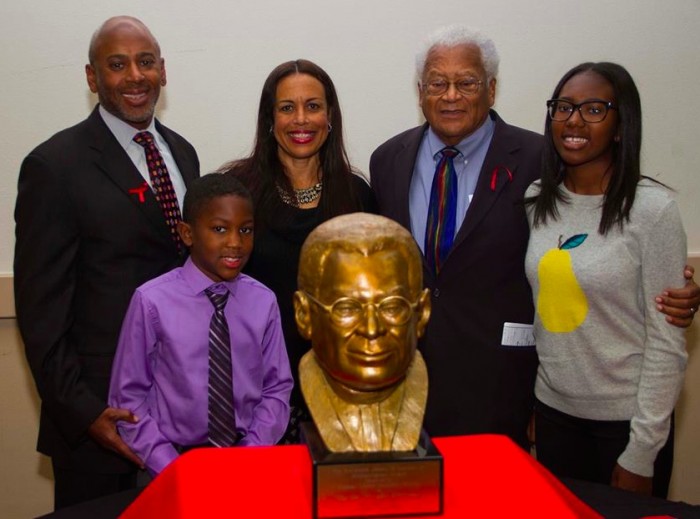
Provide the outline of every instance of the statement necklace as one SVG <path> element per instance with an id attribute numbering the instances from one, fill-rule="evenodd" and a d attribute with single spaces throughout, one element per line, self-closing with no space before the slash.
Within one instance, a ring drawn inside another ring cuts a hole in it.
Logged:
<path id="1" fill-rule="evenodd" d="M 322 180 L 316 184 L 308 188 L 296 189 L 293 190 L 294 194 L 294 198 L 282 187 L 278 184 L 275 184 L 280 197 L 284 203 L 294 207 L 310 203 L 318 199 L 322 191 Z"/>

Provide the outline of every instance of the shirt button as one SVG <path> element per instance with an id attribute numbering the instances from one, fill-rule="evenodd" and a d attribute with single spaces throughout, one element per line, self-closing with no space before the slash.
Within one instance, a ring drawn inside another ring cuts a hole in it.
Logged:
<path id="1" fill-rule="evenodd" d="M 433 291 L 433 295 L 435 298 L 439 298 L 440 294 L 440 292 L 439 288 L 435 288 Z"/>

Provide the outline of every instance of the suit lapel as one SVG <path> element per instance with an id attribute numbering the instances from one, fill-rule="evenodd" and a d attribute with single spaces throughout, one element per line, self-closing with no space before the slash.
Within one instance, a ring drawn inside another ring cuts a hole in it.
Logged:
<path id="1" fill-rule="evenodd" d="M 506 185 L 511 182 L 512 175 L 515 175 L 517 166 L 516 155 L 519 146 L 513 143 L 508 136 L 508 126 L 496 115 L 496 125 L 492 139 L 478 178 L 472 202 L 470 204 L 464 220 L 455 238 L 453 248 L 457 248 L 479 224 L 492 208 L 498 199 Z"/>
<path id="2" fill-rule="evenodd" d="M 94 138 L 90 145 L 96 152 L 96 165 L 117 187 L 129 201 L 150 223 L 154 230 L 168 240 L 175 247 L 161 209 L 150 188 L 143 189 L 145 181 L 127 154 L 110 131 L 95 108 L 89 119 L 90 128 Z"/>
<path id="3" fill-rule="evenodd" d="M 408 134 L 402 143 L 403 147 L 397 152 L 395 159 L 395 166 L 392 170 L 398 172 L 395 186 L 394 201 L 395 206 L 399 208 L 398 218 L 398 222 L 407 229 L 411 230 L 409 202 L 410 198 L 410 186 L 412 178 L 419 147 L 424 133 L 427 128 L 427 123 L 422 126 L 415 129 Z"/>
<path id="4" fill-rule="evenodd" d="M 198 165 L 192 163 L 184 152 L 182 146 L 179 145 L 178 138 L 181 139 L 173 132 L 156 120 L 155 124 L 158 131 L 163 137 L 168 144 L 171 153 L 179 169 L 186 187 L 198 176 Z"/>

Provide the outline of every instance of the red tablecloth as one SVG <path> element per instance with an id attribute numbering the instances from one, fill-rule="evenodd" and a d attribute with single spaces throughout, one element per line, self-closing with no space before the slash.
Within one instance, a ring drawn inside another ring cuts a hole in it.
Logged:
<path id="1" fill-rule="evenodd" d="M 218 449 L 201 449 L 188 452 L 165 469 L 125 511 L 121 518 L 216 518 L 220 517 L 310 519 L 312 503 L 311 459 L 305 446 L 279 446 Z M 602 517 L 576 497 L 535 460 L 505 437 L 496 435 L 433 438 L 444 459 L 444 513 L 441 517 L 446 519 L 471 517 L 596 518 Z"/>

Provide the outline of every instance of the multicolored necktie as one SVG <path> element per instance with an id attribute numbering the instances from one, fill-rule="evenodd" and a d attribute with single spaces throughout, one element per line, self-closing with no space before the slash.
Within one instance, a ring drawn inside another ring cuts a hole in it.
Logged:
<path id="1" fill-rule="evenodd" d="M 161 207 L 172 238 L 180 251 L 184 246 L 181 240 L 177 228 L 178 222 L 182 220 L 178 201 L 165 163 L 162 156 L 155 144 L 153 135 L 147 131 L 136 133 L 133 140 L 144 148 L 153 192 L 157 201 Z"/>
<path id="2" fill-rule="evenodd" d="M 433 179 L 429 205 L 425 239 L 425 253 L 428 264 L 433 273 L 437 276 L 451 248 L 454 238 L 456 226 L 457 186 L 457 178 L 453 160 L 459 153 L 457 149 L 450 147 L 445 147 L 439 152 L 440 156 Z"/>
<path id="3" fill-rule="evenodd" d="M 215 308 L 210 324 L 209 333 L 208 414 L 208 442 L 212 445 L 219 447 L 228 447 L 234 445 L 238 438 L 235 421 L 233 397 L 232 370 L 229 329 L 224 313 L 228 297 L 228 291 L 222 294 L 215 293 L 207 288 L 206 293 Z"/>

